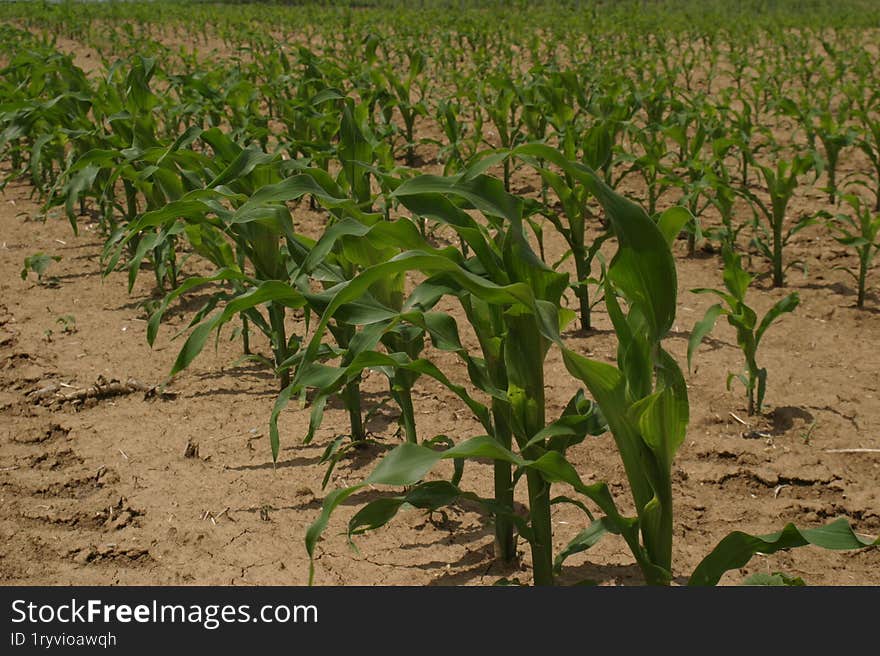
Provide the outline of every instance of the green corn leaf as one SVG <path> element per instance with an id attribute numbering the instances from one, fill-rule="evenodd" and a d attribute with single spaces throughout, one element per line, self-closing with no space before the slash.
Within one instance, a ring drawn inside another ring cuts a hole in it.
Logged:
<path id="1" fill-rule="evenodd" d="M 313 170 L 307 172 L 299 173 L 276 183 L 266 185 L 258 189 L 241 207 L 236 213 L 236 216 L 248 213 L 252 208 L 259 207 L 269 203 L 276 203 L 296 200 L 306 195 L 311 195 L 328 208 L 343 208 L 357 218 L 367 219 L 373 216 L 373 223 L 378 215 L 363 213 L 352 200 L 336 195 L 337 190 L 320 183 L 318 176 Z"/>
<path id="2" fill-rule="evenodd" d="M 840 518 L 822 527 L 811 529 L 800 529 L 789 523 L 779 532 L 762 536 L 755 536 L 739 531 L 732 532 L 721 541 L 700 563 L 691 575 L 688 584 L 698 586 L 709 586 L 716 585 L 727 571 L 745 566 L 756 553 L 770 554 L 780 551 L 808 545 L 813 545 L 832 550 L 846 550 L 880 545 L 880 538 L 874 539 L 866 538 L 855 533 L 846 518 Z"/>
<path id="3" fill-rule="evenodd" d="M 764 333 L 771 324 L 781 315 L 785 313 L 792 312 L 798 305 L 800 301 L 799 296 L 797 292 L 793 292 L 780 300 L 769 310 L 762 320 L 755 333 L 755 347 L 757 348 Z"/>
<path id="4" fill-rule="evenodd" d="M 693 221 L 693 216 L 687 208 L 679 206 L 673 206 L 664 211 L 660 216 L 657 223 L 670 249 L 674 242 L 689 221 Z"/>
<path id="5" fill-rule="evenodd" d="M 249 147 L 238 154 L 235 159 L 212 180 L 208 183 L 207 188 L 213 188 L 226 184 L 244 177 L 251 173 L 256 168 L 261 165 L 266 164 L 274 160 L 276 156 L 265 153 L 257 147 Z"/>
<path id="6" fill-rule="evenodd" d="M 289 385 L 281 390 L 274 404 L 270 417 L 270 446 L 272 455 L 273 463 L 277 462 L 280 449 L 280 439 L 277 422 L 279 415 L 287 405 L 295 389 L 294 385 Z M 321 410 L 323 410 L 323 404 L 321 404 Z"/>
<path id="7" fill-rule="evenodd" d="M 306 301 L 302 294 L 285 283 L 270 280 L 262 283 L 256 287 L 239 295 L 227 303 L 223 310 L 211 319 L 199 324 L 192 332 L 182 348 L 172 368 L 171 376 L 185 369 L 202 350 L 210 333 L 224 324 L 240 313 L 263 303 L 272 302 L 294 308 L 302 307 Z"/>
<path id="8" fill-rule="evenodd" d="M 461 491 L 454 485 L 447 481 L 431 481 L 416 486 L 409 490 L 406 495 L 382 498 L 367 504 L 354 515 L 349 522 L 349 536 L 376 529 L 384 525 L 394 517 L 403 505 L 407 504 L 416 508 L 427 510 L 435 510 L 448 505 L 457 499 L 461 495 Z"/>
<path id="9" fill-rule="evenodd" d="M 616 533 L 616 527 L 613 522 L 608 522 L 605 517 L 592 522 L 591 524 L 572 539 L 560 553 L 554 558 L 554 570 L 557 574 L 561 572 L 562 566 L 565 560 L 571 556 L 589 549 L 597 543 L 607 532 Z"/>
<path id="10" fill-rule="evenodd" d="M 378 484 L 398 486 L 412 485 L 420 481 L 440 459 L 473 458 L 485 458 L 505 461 L 520 466 L 526 465 L 527 461 L 501 446 L 496 440 L 488 436 L 478 436 L 464 441 L 453 447 L 440 451 L 418 444 L 404 443 L 397 446 L 382 459 L 370 475 L 365 479 L 364 484 Z"/>
<path id="11" fill-rule="evenodd" d="M 706 312 L 702 320 L 696 323 L 693 328 L 689 339 L 687 356 L 688 368 L 690 371 L 693 356 L 699 346 L 705 337 L 712 332 L 719 316 L 725 313 L 725 311 L 721 304 L 713 304 Z"/>
<path id="12" fill-rule="evenodd" d="M 685 437 L 688 419 L 686 402 L 682 403 L 678 391 L 670 387 L 665 387 L 659 391 L 634 403 L 630 411 L 638 426 L 641 437 L 655 455 L 663 471 L 668 471 L 671 467 L 674 456 Z"/>
<path id="13" fill-rule="evenodd" d="M 307 530 L 305 539 L 306 549 L 310 560 L 309 569 L 309 585 L 312 585 L 314 581 L 314 555 L 315 547 L 321 535 L 325 529 L 334 510 L 347 499 L 356 492 L 364 487 L 364 483 L 352 487 L 336 490 L 327 495 L 324 500 L 321 513 L 317 519 L 311 524 Z"/>
<path id="14" fill-rule="evenodd" d="M 393 194 L 405 207 L 418 216 L 427 217 L 451 226 L 465 242 L 485 269 L 492 280 L 499 281 L 506 281 L 506 273 L 499 265 L 500 259 L 496 245 L 487 237 L 485 229 L 481 226 L 469 215 L 440 193 L 435 191 L 423 192 L 418 187 L 414 188 L 406 181 L 397 188 Z"/>
<path id="15" fill-rule="evenodd" d="M 741 585 L 745 586 L 796 587 L 802 587 L 807 584 L 799 577 L 791 577 L 779 572 L 775 572 L 771 574 L 765 573 L 756 573 L 751 575 L 744 580 Z"/>
<path id="16" fill-rule="evenodd" d="M 392 247 L 408 250 L 429 247 L 411 221 L 403 220 L 393 222 L 379 221 L 367 226 L 363 221 L 350 218 L 346 218 L 331 225 L 312 248 L 300 268 L 301 272 L 307 273 L 312 271 L 325 260 L 338 241 L 347 238 L 354 238 L 355 242 L 368 242 L 374 250 L 381 254 L 383 248 L 386 253 Z M 368 264 L 376 264 L 379 262 L 372 261 Z"/>
<path id="17" fill-rule="evenodd" d="M 650 460 L 650 454 L 644 453 L 646 447 L 628 413 L 629 404 L 626 399 L 626 382 L 620 371 L 611 365 L 591 360 L 567 349 L 562 349 L 563 360 L 569 372 L 584 383 L 601 409 L 611 431 L 621 455 L 630 483 L 632 493 L 638 507 L 644 507 L 654 495 L 641 463 Z"/>
<path id="18" fill-rule="evenodd" d="M 588 435 L 598 436 L 607 432 L 608 427 L 597 405 L 591 401 L 587 401 L 587 408 L 582 411 L 572 407 L 576 398 L 582 397 L 583 393 L 579 391 L 568 405 L 562 416 L 555 421 L 548 424 L 531 439 L 524 447 L 525 448 L 548 441 L 548 448 L 562 452 L 571 446 L 580 442 Z"/>
<path id="19" fill-rule="evenodd" d="M 410 443 L 403 443 L 394 449 L 380 461 L 369 477 L 365 480 L 365 484 L 381 484 L 399 486 L 413 485 L 423 478 L 441 458 L 441 453 L 424 446 Z"/>
<path id="20" fill-rule="evenodd" d="M 653 367 L 651 350 L 653 345 L 646 337 L 643 326 L 638 325 L 638 320 L 641 315 L 635 307 L 630 314 L 629 320 L 624 314 L 619 304 L 610 280 L 606 279 L 605 288 L 605 303 L 618 339 L 618 364 L 625 378 L 629 398 L 639 398 L 650 393 Z"/>
<path id="21" fill-rule="evenodd" d="M 430 175 L 421 175 L 405 181 L 394 191 L 394 196 L 400 198 L 411 195 L 430 194 L 453 195 L 466 200 L 472 208 L 477 209 L 487 215 L 512 220 L 519 220 L 522 214 L 522 200 L 506 192 L 500 180 L 484 175 L 465 177 L 461 174 L 457 176 L 444 177 Z"/>
<path id="22" fill-rule="evenodd" d="M 371 502 L 362 507 L 349 521 L 348 530 L 349 536 L 363 533 L 383 526 L 389 522 L 406 502 L 406 496 L 382 498 Z"/>
<path id="23" fill-rule="evenodd" d="M 741 302 L 744 300 L 747 290 L 753 279 L 752 276 L 742 269 L 741 262 L 741 256 L 728 247 L 725 247 L 723 253 L 725 265 L 723 273 L 723 279 L 725 286 L 730 293 L 736 300 Z M 735 306 L 732 302 L 731 307 Z"/>
<path id="24" fill-rule="evenodd" d="M 65 207 L 68 218 L 74 234 L 78 234 L 74 205 L 81 194 L 91 188 L 100 170 L 98 166 L 91 164 L 80 170 L 73 176 L 65 189 L 67 195 Z"/>
<path id="25" fill-rule="evenodd" d="M 224 161 L 231 162 L 242 152 L 242 147 L 237 144 L 219 128 L 215 127 L 205 131 L 201 135 L 201 139 L 208 143 L 219 157 Z"/>

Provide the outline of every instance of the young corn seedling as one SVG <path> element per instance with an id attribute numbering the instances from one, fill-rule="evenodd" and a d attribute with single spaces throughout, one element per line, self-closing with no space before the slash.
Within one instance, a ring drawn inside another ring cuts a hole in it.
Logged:
<path id="1" fill-rule="evenodd" d="M 485 108 L 498 136 L 498 146 L 505 149 L 511 148 L 522 139 L 522 133 L 523 119 L 519 109 L 521 101 L 516 83 L 509 75 L 499 73 L 488 77 L 479 89 L 478 96 L 481 105 Z M 512 172 L 511 160 L 506 158 L 503 162 L 503 177 L 505 189 L 509 192 Z M 489 145 L 495 148 L 495 143 Z"/>
<path id="2" fill-rule="evenodd" d="M 394 92 L 394 104 L 401 116 L 404 123 L 405 151 L 405 159 L 407 166 L 415 166 L 415 122 L 417 117 L 427 115 L 427 109 L 424 102 L 424 92 L 421 99 L 413 100 L 413 85 L 422 73 L 425 67 L 427 59 L 423 51 L 416 49 L 407 53 L 409 66 L 405 76 L 398 77 L 390 66 L 386 68 L 383 74 L 388 85 Z"/>
<path id="3" fill-rule="evenodd" d="M 483 118 L 481 111 L 474 111 L 470 128 L 467 120 L 462 120 L 464 110 L 461 102 L 455 99 L 443 99 L 438 104 L 435 117 L 444 134 L 445 140 L 437 140 L 425 139 L 425 143 L 431 143 L 439 147 L 437 155 L 439 161 L 444 164 L 443 175 L 452 175 L 463 169 L 466 164 L 477 151 L 480 144 Z"/>
<path id="4" fill-rule="evenodd" d="M 735 202 L 739 194 L 739 190 L 733 182 L 731 173 L 726 164 L 725 159 L 734 145 L 732 141 L 724 137 L 712 140 L 712 156 L 706 176 L 709 189 L 708 194 L 709 200 L 720 215 L 722 226 L 709 232 L 710 238 L 715 238 L 723 245 L 734 246 L 740 231 L 748 224 L 744 223 L 734 225 L 735 211 Z"/>
<path id="5" fill-rule="evenodd" d="M 830 111 L 824 111 L 819 114 L 819 120 L 816 133 L 823 146 L 824 154 L 823 166 L 827 172 L 828 178 L 827 189 L 829 204 L 836 205 L 838 192 L 837 179 L 838 160 L 843 149 L 853 144 L 857 136 L 856 132 L 846 125 L 849 109 L 844 103 L 834 114 Z"/>
<path id="6" fill-rule="evenodd" d="M 620 160 L 630 164 L 621 177 L 636 172 L 643 178 L 647 191 L 647 212 L 653 216 L 657 210 L 657 205 L 663 194 L 673 187 L 672 171 L 666 160 L 669 154 L 667 140 L 659 129 L 650 125 L 643 128 L 634 126 L 630 127 L 632 140 L 642 151 L 640 155 L 626 152 L 621 155 Z"/>
<path id="7" fill-rule="evenodd" d="M 770 199 L 769 206 L 756 195 L 747 189 L 743 189 L 742 194 L 752 202 L 755 214 L 755 224 L 758 231 L 753 242 L 759 250 L 772 264 L 772 280 L 774 288 L 784 286 L 786 268 L 796 263 L 784 264 L 783 248 L 796 233 L 815 222 L 815 217 L 807 215 L 801 218 L 790 228 L 786 231 L 785 226 L 787 207 L 799 182 L 799 177 L 813 168 L 813 158 L 797 155 L 790 161 L 779 159 L 775 170 L 767 166 L 757 165 L 763 176 Z M 769 245 L 761 232 L 763 227 L 758 220 L 761 214 L 770 228 L 770 241 Z"/>
<path id="8" fill-rule="evenodd" d="M 864 308 L 866 293 L 866 280 L 874 257 L 880 249 L 880 213 L 872 212 L 871 207 L 855 194 L 843 194 L 841 198 L 852 210 L 848 213 L 839 213 L 833 216 L 823 213 L 829 220 L 827 224 L 837 242 L 855 249 L 859 263 L 857 274 L 846 267 L 835 267 L 853 276 L 857 283 L 857 308 Z"/>
<path id="9" fill-rule="evenodd" d="M 761 134 L 768 134 L 769 130 L 756 124 L 752 107 L 748 99 L 741 94 L 737 94 L 735 98 L 729 93 L 723 93 L 722 98 L 722 104 L 717 108 L 726 124 L 725 133 L 735 147 L 738 152 L 739 176 L 742 187 L 749 187 L 749 164 L 753 161 L 758 151 L 762 148 L 763 144 L 755 142 L 755 137 Z"/>
<path id="10" fill-rule="evenodd" d="M 880 121 L 873 109 L 880 96 L 880 92 L 875 92 L 871 97 L 869 106 L 860 107 L 856 114 L 862 128 L 856 142 L 857 147 L 867 156 L 873 169 L 874 186 L 873 191 L 875 198 L 874 210 L 880 213 Z"/>
<path id="11" fill-rule="evenodd" d="M 737 341 L 745 359 L 747 369 L 742 373 L 732 373 L 728 375 L 727 386 L 729 390 L 734 379 L 739 380 L 747 391 L 748 411 L 749 416 L 761 413 L 766 390 L 767 370 L 758 366 L 756 358 L 761 339 L 772 323 L 785 313 L 792 312 L 799 303 L 799 296 L 795 291 L 777 302 L 758 323 L 757 314 L 745 301 L 746 292 L 754 278 L 741 267 L 741 256 L 728 247 L 723 249 L 724 267 L 723 279 L 726 291 L 716 289 L 698 288 L 691 291 L 698 294 L 707 293 L 717 295 L 723 302 L 711 306 L 701 321 L 697 322 L 692 331 L 688 347 L 688 364 L 690 368 L 693 356 L 703 339 L 712 331 L 719 316 L 726 316 L 729 324 L 736 329 Z"/>
<path id="12" fill-rule="evenodd" d="M 553 190 L 563 209 L 561 215 L 545 203 L 540 211 L 565 239 L 568 249 L 552 267 L 556 270 L 569 256 L 574 260 L 576 279 L 571 286 L 578 301 L 581 330 L 588 331 L 592 329 L 591 314 L 593 305 L 590 301 L 588 284 L 597 282 L 592 278 L 593 262 L 602 245 L 611 235 L 609 231 L 602 232 L 589 245 L 585 237 L 589 219 L 593 218 L 588 202 L 591 197 L 589 190 L 583 183 L 565 172 L 557 173 L 540 164 L 558 156 L 558 152 L 542 144 L 532 144 L 518 147 L 511 152 L 511 156 L 521 159 L 535 168 L 546 185 Z"/>

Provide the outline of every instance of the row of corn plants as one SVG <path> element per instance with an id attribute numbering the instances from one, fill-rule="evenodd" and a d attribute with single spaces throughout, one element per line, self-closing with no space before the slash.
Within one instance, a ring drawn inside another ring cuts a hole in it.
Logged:
<path id="1" fill-rule="evenodd" d="M 431 60 L 419 47 L 391 53 L 388 39 L 351 40 L 344 52 L 320 55 L 301 47 L 293 58 L 264 39 L 250 36 L 253 58 L 237 58 L 230 69 L 205 74 L 194 59 L 181 55 L 182 74 L 163 73 L 154 58 L 138 54 L 107 64 L 107 75 L 95 83 L 47 43 L 16 35 L 30 46 L 12 57 L 4 75 L 1 150 L 10 157 L 14 174 L 27 175 L 50 208 L 63 205 L 74 229 L 87 210 L 93 212 L 106 239 L 106 271 L 127 266 L 131 288 L 145 259 L 151 263 L 163 298 L 150 315 L 148 338 L 154 341 L 168 306 L 203 285 L 215 290 L 194 317 L 172 372 L 183 371 L 222 327 L 236 321 L 247 354 L 254 328 L 269 342 L 281 393 L 269 422 L 273 458 L 280 452 L 277 419 L 290 399 L 312 392 L 310 441 L 332 396 L 340 396 L 350 416 L 350 444 L 333 443 L 325 455 L 330 468 L 345 450 L 367 442 L 359 387 L 364 371 L 377 370 L 388 378 L 389 395 L 399 407 L 402 444 L 386 456 L 362 484 L 330 493 L 306 540 L 310 555 L 336 507 L 366 484 L 404 488 L 361 508 L 348 524 L 351 535 L 382 526 L 406 505 L 434 510 L 464 498 L 480 503 L 492 518 L 499 559 L 514 559 L 517 535 L 530 545 L 535 583 L 551 585 L 564 560 L 610 534 L 621 535 L 651 585 L 672 581 L 673 460 L 686 434 L 689 410 L 684 375 L 662 344 L 675 319 L 677 281 L 671 247 L 683 230 L 692 252 L 703 235 L 700 216 L 712 206 L 722 215 L 726 291 L 695 330 L 692 351 L 722 313 L 735 327 L 748 365 L 742 379 L 753 411 L 760 412 L 768 374 L 755 363 L 757 344 L 772 320 L 797 305 L 796 294 L 785 298 L 760 323 L 743 299 L 751 278 L 739 265 L 733 207 L 737 198 L 754 208 L 752 247 L 772 261 L 774 284 L 784 285 L 783 246 L 816 217 L 802 217 L 791 228 L 786 209 L 801 176 L 827 171 L 829 202 L 842 198 L 857 214 L 823 215 L 860 257 L 860 301 L 876 241 L 875 219 L 859 196 L 839 193 L 834 171 L 842 150 L 857 143 L 847 118 L 816 115 L 763 78 L 750 80 L 720 107 L 690 88 L 689 74 L 663 59 L 655 77 L 623 81 L 549 64 L 520 79 L 509 62 L 497 68 L 484 41 L 475 60 L 496 70 L 486 77 L 477 69 L 450 79 L 457 93 L 432 107 L 446 139 L 434 144 L 446 163 L 443 177 L 416 173 L 417 125 L 433 111 L 423 74 Z M 754 555 L 811 543 L 835 549 L 868 545 L 842 520 L 819 530 L 787 527 L 774 536 L 729 535 L 693 572 L 691 583 L 710 584 Z M 423 375 L 449 388 L 472 412 L 485 434 L 454 444 L 448 437 L 419 435 L 412 390 Z M 605 483 L 585 484 L 566 456 L 569 448 L 610 431 L 622 460 L 636 515 L 623 517 Z M 562 334 L 575 317 L 588 330 L 595 305 L 603 302 L 619 342 L 617 366 L 591 360 L 568 348 Z M 583 386 L 554 421 L 546 416 L 544 369 L 549 350 L 558 349 L 569 373 Z M 806 133 L 807 151 L 754 141 L 758 110 L 796 119 Z M 554 554 L 551 507 L 561 502 L 581 507 L 589 523 L 560 554 Z M 464 465 L 481 457 L 492 460 L 494 497 L 484 499 L 460 487 Z M 455 297 L 480 345 L 478 353 L 466 350 L 455 318 L 434 309 L 443 297 Z M 426 341 L 460 358 L 469 380 L 456 381 L 426 356 Z M 543 261 L 543 229 L 548 224 L 559 232 L 568 250 L 559 262 Z M 308 204 L 328 221 L 317 238 L 302 234 L 295 215 Z M 645 182 L 647 211 L 614 190 L 635 173 Z M 516 176 L 530 169 L 542 182 L 539 199 L 513 194 Z M 200 256 L 216 269 L 209 276 L 181 276 L 182 259 Z M 513 511 L 515 488 L 524 478 L 529 502 L 526 518 Z M 452 480 L 426 480 L 441 459 L 455 462 Z M 458 246 L 436 247 L 438 232 L 455 234 Z M 661 211 L 660 199 L 677 188 L 680 203 Z M 794 70 L 822 78 L 807 57 Z M 761 147 L 773 152 L 774 169 L 755 157 Z M 755 194 L 749 170 L 759 170 L 765 187 Z M 551 494 L 562 483 L 581 498 Z M 617 249 L 608 264 L 600 252 L 605 243 Z M 652 47 L 636 54 L 646 60 L 659 54 Z M 407 292 L 410 273 L 424 280 Z M 578 313 L 566 307 L 570 289 Z M 676 90 L 682 74 L 687 94 Z"/>

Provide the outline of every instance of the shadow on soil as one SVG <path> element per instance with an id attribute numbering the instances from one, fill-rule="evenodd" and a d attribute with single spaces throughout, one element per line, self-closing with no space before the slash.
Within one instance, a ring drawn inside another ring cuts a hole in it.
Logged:
<path id="1" fill-rule="evenodd" d="M 572 567 L 563 567 L 561 574 L 557 578 L 557 584 L 563 586 L 603 584 L 645 586 L 644 576 L 637 564 L 623 565 L 602 565 L 587 562 L 581 565 Z"/>
<path id="2" fill-rule="evenodd" d="M 776 407 L 770 414 L 769 417 L 773 423 L 771 433 L 774 435 L 780 435 L 785 433 L 793 428 L 796 420 L 801 420 L 808 425 L 814 422 L 814 418 L 813 414 L 802 408 L 791 406 Z"/>

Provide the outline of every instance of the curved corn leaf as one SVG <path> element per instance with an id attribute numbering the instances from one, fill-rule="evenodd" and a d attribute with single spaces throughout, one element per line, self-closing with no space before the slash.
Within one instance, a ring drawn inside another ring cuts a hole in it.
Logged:
<path id="1" fill-rule="evenodd" d="M 770 555 L 779 551 L 809 545 L 813 545 L 832 550 L 846 550 L 880 545 L 880 538 L 874 539 L 866 538 L 855 533 L 846 518 L 839 518 L 823 527 L 808 529 L 800 529 L 790 523 L 777 533 L 761 536 L 755 536 L 739 531 L 732 532 L 721 541 L 698 565 L 689 579 L 688 585 L 703 586 L 716 585 L 727 571 L 745 566 L 755 554 L 760 553 Z"/>
<path id="2" fill-rule="evenodd" d="M 794 311 L 799 304 L 800 300 L 797 292 L 794 292 L 781 299 L 766 313 L 757 329 L 755 333 L 755 347 L 757 348 L 764 333 L 775 320 L 782 314 Z"/>
<path id="3" fill-rule="evenodd" d="M 723 307 L 719 304 L 715 304 L 708 308 L 702 320 L 695 324 L 688 341 L 688 350 L 687 354 L 688 368 L 690 371 L 693 355 L 706 336 L 712 332 L 719 316 L 725 313 Z"/>
<path id="4" fill-rule="evenodd" d="M 670 248 L 682 230 L 686 225 L 695 218 L 687 208 L 680 206 L 673 206 L 664 211 L 658 219 L 657 224 L 667 243 Z"/>
<path id="5" fill-rule="evenodd" d="M 261 304 L 270 302 L 293 308 L 299 308 L 305 305 L 306 301 L 303 295 L 297 290 L 284 282 L 270 280 L 261 283 L 257 286 L 235 297 L 227 303 L 222 312 L 196 326 L 182 347 L 172 368 L 171 376 L 185 369 L 202 350 L 209 335 L 213 330 L 217 329 L 240 313 Z"/>
<path id="6" fill-rule="evenodd" d="M 590 523 L 590 525 L 573 538 L 557 556 L 554 560 L 554 570 L 557 574 L 561 571 L 564 561 L 571 556 L 589 549 L 597 543 L 606 533 L 610 532 L 614 533 L 616 528 L 613 522 L 607 522 L 605 518 L 601 518 Z"/>

